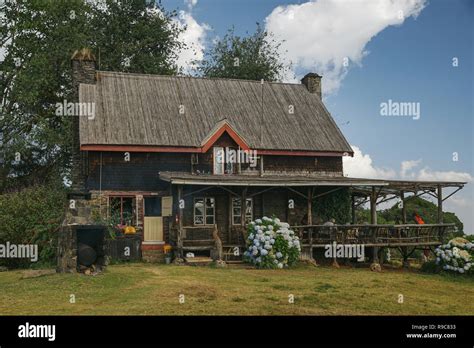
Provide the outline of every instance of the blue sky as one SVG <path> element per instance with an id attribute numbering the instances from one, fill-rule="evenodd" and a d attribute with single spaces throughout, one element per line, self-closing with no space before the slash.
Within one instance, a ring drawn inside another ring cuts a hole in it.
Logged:
<path id="1" fill-rule="evenodd" d="M 204 51 L 216 36 L 222 37 L 232 25 L 240 35 L 254 31 L 257 21 L 287 41 L 292 61 L 296 63 L 294 72 L 299 79 L 304 72 L 314 71 L 323 75 L 324 102 L 350 143 L 358 148 L 357 157 L 345 167 L 352 177 L 355 173 L 390 178 L 448 180 L 472 179 L 473 174 L 473 44 L 474 2 L 466 0 L 403 0 L 395 5 L 386 2 L 382 12 L 377 6 L 384 1 L 364 0 L 354 2 L 333 0 L 306 1 L 246 0 L 201 0 L 195 1 L 161 0 L 166 9 L 182 9 L 203 29 L 193 40 L 199 40 Z M 466 224 L 466 232 L 473 233 L 473 193 L 472 184 L 446 202 L 446 209 L 456 212 Z M 421 112 L 418 121 L 408 117 L 384 117 L 380 115 L 380 103 L 391 101 L 419 103 Z M 349 67 L 332 70 L 331 64 L 349 56 Z M 400 9 L 404 12 L 403 20 L 387 19 Z M 453 162 L 453 152 L 458 152 L 459 160 Z M 456 68 L 452 64 L 455 57 L 459 60 Z M 286 19 L 291 12 L 291 20 Z M 308 37 L 306 42 L 302 36 Z"/>

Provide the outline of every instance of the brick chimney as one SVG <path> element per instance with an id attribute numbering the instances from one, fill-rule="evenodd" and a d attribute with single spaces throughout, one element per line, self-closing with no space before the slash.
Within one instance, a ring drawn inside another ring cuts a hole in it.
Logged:
<path id="1" fill-rule="evenodd" d="M 90 49 L 84 48 L 74 52 L 71 58 L 73 98 L 72 102 L 79 102 L 79 84 L 95 84 L 96 80 L 96 60 Z M 72 185 L 72 195 L 85 197 L 87 194 L 85 179 L 85 155 L 80 150 L 79 122 L 80 116 L 74 116 L 72 124 L 72 169 L 71 173 Z"/>
<path id="2" fill-rule="evenodd" d="M 322 78 L 323 77 L 315 73 L 308 73 L 302 78 L 301 82 L 305 85 L 309 92 L 318 95 L 320 99 L 322 99 L 321 80 Z"/>

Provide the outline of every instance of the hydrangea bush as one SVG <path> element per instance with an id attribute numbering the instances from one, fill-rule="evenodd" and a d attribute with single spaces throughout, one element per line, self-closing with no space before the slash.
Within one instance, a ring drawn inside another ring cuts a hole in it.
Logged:
<path id="1" fill-rule="evenodd" d="M 436 259 L 435 263 L 444 270 L 463 274 L 464 273 L 474 272 L 473 261 L 474 244 L 463 238 L 458 237 L 451 240 L 446 244 L 442 245 L 435 249 Z"/>
<path id="2" fill-rule="evenodd" d="M 244 261 L 254 264 L 258 268 L 283 268 L 293 265 L 298 261 L 301 250 L 300 242 L 298 236 L 289 228 L 289 224 L 281 221 L 277 218 L 272 218 L 264 217 L 251 222 L 248 227 L 247 248 L 244 254 Z"/>

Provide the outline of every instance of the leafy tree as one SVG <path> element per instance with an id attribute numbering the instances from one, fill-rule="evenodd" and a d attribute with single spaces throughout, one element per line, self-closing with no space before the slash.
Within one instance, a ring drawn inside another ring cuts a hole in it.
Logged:
<path id="1" fill-rule="evenodd" d="M 63 177 L 69 174 L 71 143 L 71 118 L 55 115 L 55 103 L 72 99 L 72 90 L 70 58 L 74 51 L 83 47 L 89 47 L 96 53 L 100 69 L 141 73 L 172 74 L 176 72 L 176 53 L 182 45 L 176 40 L 180 30 L 173 22 L 174 12 L 165 12 L 164 8 L 151 6 L 149 1 L 120 1 L 108 0 L 98 1 L 72 0 L 64 1 L 33 0 L 29 1 L 0 1 L 0 45 L 5 51 L 5 57 L 0 63 L 0 193 L 46 182 L 52 177 Z"/>
<path id="2" fill-rule="evenodd" d="M 197 69 L 199 73 L 206 77 L 230 78 L 251 80 L 280 81 L 283 75 L 290 67 L 281 62 L 279 52 L 281 42 L 277 42 L 269 32 L 265 31 L 257 22 L 257 27 L 255 33 L 246 37 L 240 37 L 235 34 L 234 28 L 229 29 L 227 33 L 222 39 L 218 39 L 206 54 L 204 60 L 199 63 Z"/>

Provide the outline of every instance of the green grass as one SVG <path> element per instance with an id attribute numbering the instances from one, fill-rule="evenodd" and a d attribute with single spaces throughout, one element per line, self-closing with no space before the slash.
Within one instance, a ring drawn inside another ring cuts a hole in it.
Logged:
<path id="1" fill-rule="evenodd" d="M 473 278 L 434 275 L 400 270 L 386 270 L 376 273 L 364 268 L 341 268 L 301 266 L 288 270 L 263 270 L 140 264 L 134 264 L 109 266 L 103 274 L 96 276 L 87 276 L 80 274 L 52 274 L 34 278 L 24 278 L 25 271 L 13 271 L 0 273 L 0 315 L 219 315 L 391 315 L 474 315 L 474 282 Z M 69 303 L 71 293 L 75 295 L 76 303 Z M 185 303 L 179 304 L 179 295 L 184 295 Z M 404 302 L 398 303 L 399 294 L 403 294 Z M 294 304 L 288 302 L 290 294 L 294 296 Z"/>

